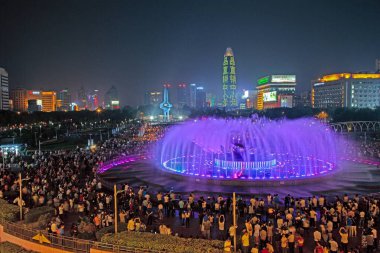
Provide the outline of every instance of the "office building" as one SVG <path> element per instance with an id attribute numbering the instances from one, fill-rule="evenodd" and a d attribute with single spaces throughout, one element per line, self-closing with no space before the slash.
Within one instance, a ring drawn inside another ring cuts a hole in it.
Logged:
<path id="1" fill-rule="evenodd" d="M 190 98 L 189 104 L 191 108 L 195 108 L 196 106 L 196 101 L 197 85 L 194 83 L 193 83 L 189 85 L 189 100 Z"/>
<path id="2" fill-rule="evenodd" d="M 56 92 L 54 91 L 43 91 L 39 94 L 41 94 L 42 106 L 42 111 L 45 112 L 51 112 L 56 111 L 57 105 L 57 101 Z"/>
<path id="3" fill-rule="evenodd" d="M 146 92 L 144 98 L 144 104 L 147 105 L 151 105 L 155 106 L 159 105 L 162 100 L 163 100 L 162 93 L 163 92 L 158 91 L 154 91 L 152 92 Z"/>
<path id="4" fill-rule="evenodd" d="M 239 104 L 240 109 L 251 109 L 256 108 L 257 98 L 257 91 L 255 90 L 243 90 L 243 92 L 240 98 Z"/>
<path id="5" fill-rule="evenodd" d="M 27 101 L 28 111 L 29 112 L 42 111 L 42 100 L 36 99 L 31 99 Z"/>
<path id="6" fill-rule="evenodd" d="M 224 55 L 223 68 L 222 84 L 223 94 L 223 106 L 227 108 L 228 109 L 233 109 L 237 107 L 238 106 L 237 102 L 236 93 L 237 82 L 236 81 L 236 68 L 235 63 L 234 56 L 233 52 L 231 48 L 227 48 L 227 49 Z"/>
<path id="7" fill-rule="evenodd" d="M 9 110 L 9 90 L 8 75 L 7 71 L 4 68 L 0 68 L 0 110 Z"/>
<path id="8" fill-rule="evenodd" d="M 323 76 L 317 80 L 312 82 L 312 104 L 314 108 L 340 108 L 344 107 L 351 108 L 374 108 L 380 106 L 380 73 L 337 73 Z"/>
<path id="9" fill-rule="evenodd" d="M 200 86 L 199 85 L 196 89 L 196 107 L 197 109 L 201 109 L 207 107 L 206 98 L 206 93 L 204 89 L 204 87 Z"/>
<path id="10" fill-rule="evenodd" d="M 10 90 L 10 99 L 12 99 L 13 103 L 13 110 L 16 111 L 23 112 L 27 111 L 28 107 L 27 98 L 27 90 L 22 88 L 18 88 Z"/>
<path id="11" fill-rule="evenodd" d="M 120 109 L 120 103 L 117 89 L 113 86 L 106 92 L 104 99 L 105 108 L 111 110 L 115 110 Z"/>
<path id="12" fill-rule="evenodd" d="M 83 110 L 87 109 L 88 105 L 87 107 L 87 99 L 86 92 L 83 86 L 81 86 L 78 91 L 78 95 L 77 95 L 78 97 L 77 102 L 78 102 L 77 104 L 79 108 L 79 110 Z"/>
<path id="13" fill-rule="evenodd" d="M 87 98 L 86 100 L 87 104 L 87 108 L 85 109 L 92 110 L 96 110 L 99 106 L 99 101 L 98 90 L 94 90 L 90 92 L 87 94 Z"/>
<path id="14" fill-rule="evenodd" d="M 257 109 L 260 110 L 273 108 L 277 108 L 286 107 L 290 108 L 294 107 L 294 100 L 296 84 L 296 75 L 270 75 L 258 79 L 256 88 L 257 90 Z"/>
<path id="15" fill-rule="evenodd" d="M 177 94 L 175 101 L 177 108 L 183 108 L 184 106 L 188 106 L 190 103 L 190 89 L 188 85 L 184 83 L 180 83 L 182 84 L 178 84 L 176 88 L 176 96 Z"/>
<path id="16" fill-rule="evenodd" d="M 57 110 L 61 110 L 62 111 L 66 110 L 66 111 L 70 110 L 70 106 L 72 102 L 71 95 L 68 89 L 66 88 L 67 89 L 60 90 L 57 95 Z"/>

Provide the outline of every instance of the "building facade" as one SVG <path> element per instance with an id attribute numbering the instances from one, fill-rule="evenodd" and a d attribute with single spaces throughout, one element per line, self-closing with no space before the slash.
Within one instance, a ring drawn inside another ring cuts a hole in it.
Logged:
<path id="1" fill-rule="evenodd" d="M 66 89 L 60 90 L 57 95 L 57 110 L 62 110 L 62 111 L 66 110 L 66 111 L 70 110 L 70 106 L 72 102 L 71 95 L 71 94 L 67 88 Z"/>
<path id="2" fill-rule="evenodd" d="M 162 97 L 162 92 L 158 91 L 154 91 L 152 92 L 146 92 L 144 98 L 145 101 L 144 102 L 145 105 L 152 105 L 156 106 L 159 105 L 163 98 Z"/>
<path id="3" fill-rule="evenodd" d="M 27 111 L 28 107 L 28 103 L 27 96 L 28 98 L 27 90 L 22 88 L 18 88 L 10 90 L 10 98 L 12 99 L 13 103 L 13 110 L 16 111 L 23 112 Z"/>
<path id="4" fill-rule="evenodd" d="M 51 112 L 56 111 L 57 107 L 57 101 L 56 92 L 54 91 L 42 91 L 41 93 L 42 107 L 42 111 L 45 112 Z"/>
<path id="5" fill-rule="evenodd" d="M 28 112 L 42 111 L 42 100 L 35 99 L 31 99 L 27 101 L 28 108 Z"/>
<path id="6" fill-rule="evenodd" d="M 233 52 L 231 48 L 227 48 L 227 49 L 224 55 L 223 68 L 222 82 L 223 96 L 223 107 L 225 107 L 229 109 L 237 108 L 238 105 L 236 95 L 237 82 L 236 81 L 236 68 L 234 56 Z"/>
<path id="7" fill-rule="evenodd" d="M 179 108 L 183 108 L 184 106 L 188 106 L 190 103 L 190 90 L 187 84 L 185 83 L 181 83 L 177 85 L 177 89 L 176 94 L 177 92 L 176 101 L 176 106 Z"/>
<path id="8" fill-rule="evenodd" d="M 8 75 L 7 71 L 3 68 L 0 68 L 0 110 L 8 110 L 10 109 L 9 104 L 9 88 Z"/>
<path id="9" fill-rule="evenodd" d="M 380 106 L 380 73 L 338 73 L 323 76 L 317 80 L 312 82 L 312 106 L 315 108 L 340 108 L 344 107 L 351 108 L 374 108 Z"/>
<path id="10" fill-rule="evenodd" d="M 206 93 L 203 86 L 198 86 L 196 89 L 196 107 L 197 109 L 201 109 L 207 107 L 206 98 Z"/>
<path id="11" fill-rule="evenodd" d="M 106 92 L 104 99 L 105 108 L 111 110 L 115 110 L 120 109 L 120 103 L 117 89 L 113 86 Z"/>
<path id="12" fill-rule="evenodd" d="M 256 108 L 259 110 L 274 108 L 278 108 L 285 107 L 290 108 L 294 107 L 294 100 L 296 85 L 296 75 L 270 75 L 258 79 L 256 88 L 257 90 L 257 101 Z"/>

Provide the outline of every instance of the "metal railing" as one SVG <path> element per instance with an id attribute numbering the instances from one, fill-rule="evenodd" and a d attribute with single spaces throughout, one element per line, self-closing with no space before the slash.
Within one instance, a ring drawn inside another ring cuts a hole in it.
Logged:
<path id="1" fill-rule="evenodd" d="M 84 240 L 72 237 L 62 236 L 47 233 L 46 231 L 39 231 L 30 229 L 18 224 L 6 221 L 1 218 L 0 223 L 3 226 L 4 232 L 24 240 L 30 241 L 36 243 L 40 243 L 32 238 L 40 233 L 44 235 L 51 243 L 44 243 L 43 245 L 71 252 L 80 253 L 89 253 L 91 248 L 105 251 L 123 253 L 162 253 L 166 251 L 153 250 L 140 248 L 136 248 L 118 245 L 111 244 L 88 240 Z"/>

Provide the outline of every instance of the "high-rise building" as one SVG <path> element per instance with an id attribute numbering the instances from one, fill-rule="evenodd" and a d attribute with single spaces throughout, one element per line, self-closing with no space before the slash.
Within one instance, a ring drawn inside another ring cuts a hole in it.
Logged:
<path id="1" fill-rule="evenodd" d="M 0 110 L 9 110 L 9 90 L 8 75 L 7 71 L 4 68 L 0 68 Z"/>
<path id="2" fill-rule="evenodd" d="M 294 105 L 294 101 L 296 82 L 296 75 L 270 75 L 258 79 L 256 88 L 257 90 L 257 107 L 256 109 L 260 110 L 272 108 L 278 108 L 285 107 L 292 108 Z"/>
<path id="3" fill-rule="evenodd" d="M 194 83 L 193 83 L 189 85 L 189 89 L 190 97 L 189 95 L 190 101 L 190 103 L 189 104 L 191 108 L 195 108 L 196 106 L 196 97 L 197 85 Z"/>
<path id="4" fill-rule="evenodd" d="M 42 107 L 42 111 L 45 112 L 51 112 L 56 111 L 57 105 L 56 91 L 42 91 L 41 93 Z"/>
<path id="5" fill-rule="evenodd" d="M 238 106 L 236 96 L 236 89 L 237 85 L 236 78 L 236 69 L 233 51 L 232 50 L 231 48 L 227 48 L 227 49 L 224 55 L 223 70 L 223 87 L 222 85 L 223 91 L 223 106 L 229 109 L 232 109 L 237 107 Z"/>
<path id="6" fill-rule="evenodd" d="M 343 107 L 352 108 L 374 108 L 380 106 L 380 73 L 338 73 L 323 76 L 317 80 L 312 82 L 312 92 L 311 97 L 313 108 L 339 108 Z"/>
<path id="7" fill-rule="evenodd" d="M 375 70 L 377 73 L 380 73 L 380 59 L 376 59 L 376 63 Z"/>
<path id="8" fill-rule="evenodd" d="M 178 108 L 182 108 L 186 105 L 189 105 L 190 103 L 190 99 L 189 88 L 186 83 L 182 83 L 177 86 L 177 95 L 176 104 Z"/>
<path id="9" fill-rule="evenodd" d="M 240 109 L 249 109 L 256 108 L 257 98 L 257 91 L 255 90 L 243 90 L 242 96 L 240 98 Z"/>
<path id="10" fill-rule="evenodd" d="M 163 98 L 162 97 L 162 92 L 158 91 L 155 91 L 151 92 L 147 92 L 145 93 L 144 102 L 145 105 L 150 105 L 157 106 L 161 102 Z"/>
<path id="11" fill-rule="evenodd" d="M 199 85 L 196 89 L 196 108 L 201 109 L 207 107 L 206 98 L 206 93 L 204 89 L 204 87 L 200 86 Z"/>
<path id="12" fill-rule="evenodd" d="M 78 107 L 81 109 L 79 110 L 83 110 L 87 109 L 87 99 L 86 92 L 83 86 L 82 85 L 78 91 Z"/>
<path id="13" fill-rule="evenodd" d="M 28 94 L 27 95 L 27 90 L 22 88 L 18 88 L 10 90 L 10 98 L 12 99 L 13 103 L 13 110 L 16 111 L 23 112 L 27 111 L 28 107 L 28 102 L 27 98 Z"/>
<path id="14" fill-rule="evenodd" d="M 60 90 L 57 95 L 57 107 L 58 110 L 70 110 L 70 106 L 72 102 L 71 99 L 71 95 L 68 89 L 66 88 L 67 89 Z M 59 101 L 60 99 L 60 102 L 58 102 Z"/>
<path id="15" fill-rule="evenodd" d="M 106 92 L 104 99 L 105 108 L 108 109 L 113 110 L 120 109 L 120 103 L 117 89 L 113 86 Z"/>
<path id="16" fill-rule="evenodd" d="M 94 90 L 88 94 L 87 99 L 87 109 L 92 110 L 96 110 L 99 106 L 99 101 L 98 90 Z"/>

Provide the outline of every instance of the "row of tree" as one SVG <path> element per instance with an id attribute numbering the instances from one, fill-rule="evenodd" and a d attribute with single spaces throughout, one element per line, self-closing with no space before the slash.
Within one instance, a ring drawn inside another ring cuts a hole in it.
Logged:
<path id="1" fill-rule="evenodd" d="M 85 122 L 89 122 L 101 120 L 121 121 L 122 120 L 135 118 L 136 114 L 136 110 L 130 107 L 126 107 L 121 110 L 112 110 L 90 111 L 86 110 L 80 111 L 72 111 L 64 112 L 60 111 L 54 112 L 40 112 L 26 113 L 28 112 L 19 113 L 11 111 L 0 111 L 0 126 L 3 126 L 15 124 L 47 122 L 61 122 L 63 123 L 69 121 L 73 123 Z"/>
<path id="2" fill-rule="evenodd" d="M 380 121 L 380 107 L 373 109 L 365 108 L 361 109 L 355 108 L 319 109 L 308 107 L 297 107 L 295 108 L 277 108 L 258 111 L 250 109 L 235 111 L 227 111 L 223 109 L 215 108 L 209 108 L 200 110 L 190 109 L 186 111 L 187 116 L 191 118 L 196 118 L 204 116 L 213 117 L 249 117 L 254 114 L 272 119 L 285 118 L 294 119 L 304 117 L 314 117 L 322 112 L 327 113 L 327 120 L 334 122 L 357 121 Z M 88 122 L 102 120 L 120 121 L 126 119 L 131 119 L 145 115 L 150 115 L 152 108 L 144 107 L 140 107 L 136 109 L 131 107 L 126 107 L 121 110 L 84 111 L 72 112 L 53 112 L 47 113 L 43 112 L 23 113 L 18 113 L 10 111 L 0 111 L 0 126 L 4 126 L 12 124 L 47 122 L 65 122 L 70 121 L 71 123 Z"/>

